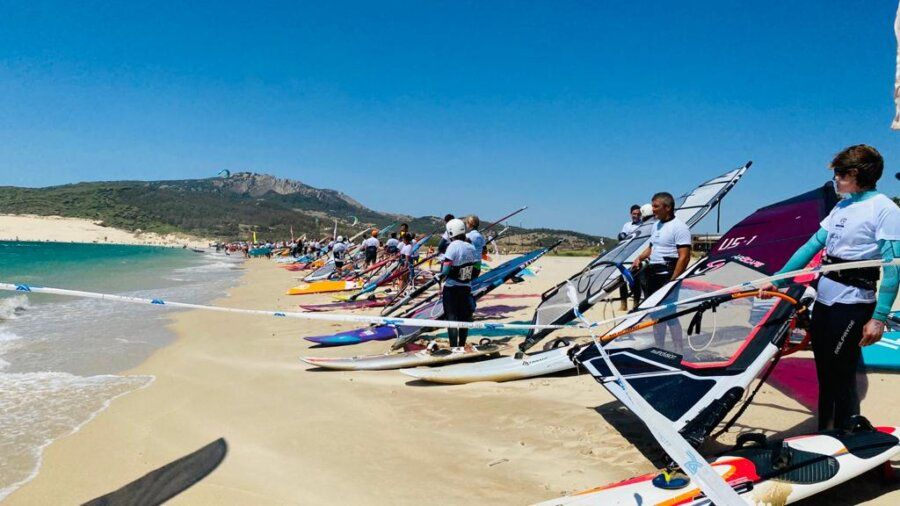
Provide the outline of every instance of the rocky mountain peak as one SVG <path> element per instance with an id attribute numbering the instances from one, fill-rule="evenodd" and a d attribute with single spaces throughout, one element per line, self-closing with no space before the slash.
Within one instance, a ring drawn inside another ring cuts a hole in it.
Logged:
<path id="1" fill-rule="evenodd" d="M 333 190 L 315 188 L 295 180 L 251 172 L 237 172 L 223 178 L 218 178 L 213 181 L 214 185 L 230 192 L 258 197 L 263 196 L 270 192 L 282 195 L 299 194 L 310 196 L 320 199 L 326 197 L 339 199 L 353 206 L 363 208 L 361 204 L 343 193 Z"/>

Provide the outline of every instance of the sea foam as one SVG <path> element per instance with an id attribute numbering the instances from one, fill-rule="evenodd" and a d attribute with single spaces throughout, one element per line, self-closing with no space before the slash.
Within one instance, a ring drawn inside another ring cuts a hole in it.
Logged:
<path id="1" fill-rule="evenodd" d="M 0 448 L 4 449 L 0 454 L 0 501 L 35 476 L 40 468 L 43 449 L 58 438 L 75 432 L 101 412 L 116 398 L 150 384 L 153 380 L 153 376 L 125 376 L 103 375 L 81 377 L 66 373 L 37 372 L 33 373 L 0 374 Z"/>
<path id="2" fill-rule="evenodd" d="M 24 293 L 10 297 L 0 298 L 0 321 L 14 319 L 26 311 L 29 307 L 30 303 L 28 297 Z"/>

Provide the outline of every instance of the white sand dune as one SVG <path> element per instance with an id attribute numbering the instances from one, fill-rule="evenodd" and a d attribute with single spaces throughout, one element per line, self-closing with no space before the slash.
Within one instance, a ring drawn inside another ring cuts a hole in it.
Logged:
<path id="1" fill-rule="evenodd" d="M 0 214 L 0 241 L 37 241 L 118 244 L 148 245 L 178 247 L 186 246 L 197 248 L 206 248 L 211 240 L 179 234 L 160 235 L 153 233 L 135 233 L 111 227 L 102 226 L 98 222 L 85 219 L 53 216 L 19 215 Z"/>

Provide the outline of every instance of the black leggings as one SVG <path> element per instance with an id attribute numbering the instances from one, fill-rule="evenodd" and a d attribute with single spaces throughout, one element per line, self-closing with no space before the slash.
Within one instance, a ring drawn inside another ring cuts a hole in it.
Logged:
<path id="1" fill-rule="evenodd" d="M 444 286 L 442 294 L 443 309 L 445 314 L 444 319 L 450 321 L 472 322 L 475 309 L 475 302 L 472 296 L 470 287 L 466 286 L 454 286 L 450 287 Z M 448 335 L 451 347 L 465 346 L 469 330 L 464 328 L 460 329 L 448 328 Z"/>
<path id="2" fill-rule="evenodd" d="M 814 307 L 810 326 L 811 342 L 814 355 L 819 386 L 818 417 L 819 430 L 834 428 L 840 429 L 845 427 L 850 417 L 860 413 L 860 402 L 857 390 L 856 375 L 861 353 L 860 342 L 864 325 L 871 319 L 876 303 L 841 304 L 836 302 L 831 307 L 817 302 Z"/>

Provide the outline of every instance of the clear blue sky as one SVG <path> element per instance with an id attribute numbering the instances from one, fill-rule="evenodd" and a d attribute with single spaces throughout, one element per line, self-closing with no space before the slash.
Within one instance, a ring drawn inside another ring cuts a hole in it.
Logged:
<path id="1" fill-rule="evenodd" d="M 838 1 L 578 2 L 172 2 L 29 2 L 3 2 L 0 11 L 0 185 L 42 186 L 87 180 L 196 178 L 213 176 L 220 169 L 265 172 L 343 191 L 374 209 L 418 215 L 477 212 L 488 220 L 521 205 L 530 205 L 522 224 L 614 234 L 626 218 L 629 204 L 645 202 L 655 190 L 683 191 L 696 182 L 754 159 L 755 166 L 726 202 L 722 221 L 728 226 L 758 207 L 825 182 L 829 158 L 843 146 L 863 142 L 875 145 L 885 157 L 889 175 L 900 169 L 900 133 L 889 131 L 896 45 L 892 29 L 897 0 Z M 885 178 L 881 190 L 896 195 L 898 182 Z"/>

